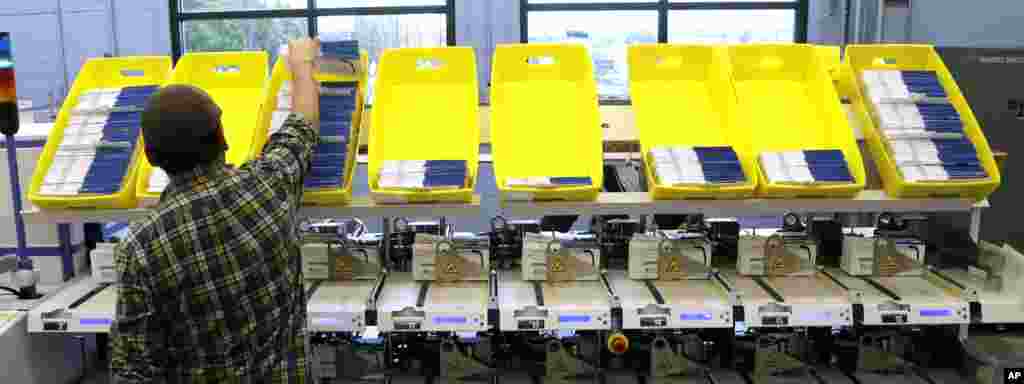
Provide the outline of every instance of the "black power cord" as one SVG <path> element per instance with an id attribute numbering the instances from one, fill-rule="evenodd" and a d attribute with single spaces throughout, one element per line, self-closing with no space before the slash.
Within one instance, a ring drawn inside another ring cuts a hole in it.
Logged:
<path id="1" fill-rule="evenodd" d="M 0 286 L 0 291 L 4 291 L 11 294 L 15 295 L 19 300 L 28 300 L 37 299 L 43 296 L 35 292 L 25 292 L 21 291 L 8 287 L 4 286 Z"/>

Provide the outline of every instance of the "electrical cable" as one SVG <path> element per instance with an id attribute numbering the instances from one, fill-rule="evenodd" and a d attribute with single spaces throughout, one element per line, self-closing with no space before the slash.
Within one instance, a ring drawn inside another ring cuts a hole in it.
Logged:
<path id="1" fill-rule="evenodd" d="M 19 291 L 9 287 L 4 286 L 0 286 L 0 291 L 4 291 L 8 293 L 12 294 L 18 297 L 18 299 L 24 299 L 20 292 Z"/>

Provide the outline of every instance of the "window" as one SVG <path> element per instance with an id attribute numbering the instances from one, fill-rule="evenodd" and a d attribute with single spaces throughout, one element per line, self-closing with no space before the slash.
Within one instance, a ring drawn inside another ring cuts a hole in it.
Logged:
<path id="1" fill-rule="evenodd" d="M 273 60 L 280 47 L 292 39 L 303 36 L 331 36 L 360 41 L 361 48 L 366 49 L 370 57 L 370 81 L 372 86 L 377 61 L 383 49 L 399 47 L 428 47 L 454 45 L 454 0 L 187 0 L 172 0 L 171 17 L 172 54 L 175 60 L 188 51 L 264 50 L 271 54 Z"/>
<path id="2" fill-rule="evenodd" d="M 358 40 L 362 49 L 366 50 L 370 58 L 369 77 L 372 85 L 376 76 L 377 60 L 385 48 L 411 47 L 434 47 L 447 45 L 447 34 L 444 15 L 436 14 L 405 14 L 398 15 L 336 16 L 327 16 L 318 18 L 319 32 L 321 36 L 340 36 L 347 39 Z M 371 86 L 368 90 L 368 100 L 372 100 L 372 96 L 375 88 Z"/>
<path id="3" fill-rule="evenodd" d="M 184 51 L 224 51 L 263 50 L 276 55 L 277 49 L 292 39 L 304 36 L 308 33 L 308 27 L 306 19 L 300 18 L 273 18 L 271 19 L 229 19 L 207 20 L 192 20 L 183 22 L 181 31 Z"/>
<path id="4" fill-rule="evenodd" d="M 622 0 L 610 1 L 588 0 L 521 0 L 521 42 L 544 42 L 575 41 L 587 45 L 593 57 L 600 97 L 603 103 L 628 103 L 628 71 L 626 67 L 626 52 L 628 44 L 661 42 L 684 43 L 738 43 L 788 41 L 806 42 L 806 35 L 808 0 L 759 0 L 737 1 L 707 0 L 673 1 L 667 0 Z"/>
<path id="5" fill-rule="evenodd" d="M 633 43 L 654 43 L 658 41 L 657 21 L 658 17 L 657 11 L 637 10 L 624 11 L 595 12 L 581 11 L 546 12 L 530 15 L 529 42 L 556 42 L 560 41 L 579 42 L 587 46 L 593 57 L 599 92 L 603 100 L 628 100 L 628 74 L 626 66 L 626 47 Z"/>

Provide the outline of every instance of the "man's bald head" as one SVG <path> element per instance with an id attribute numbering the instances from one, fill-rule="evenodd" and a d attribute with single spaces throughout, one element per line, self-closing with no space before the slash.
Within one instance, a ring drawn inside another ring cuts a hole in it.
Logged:
<path id="1" fill-rule="evenodd" d="M 166 172 L 173 175 L 219 159 L 227 148 L 221 123 L 221 110 L 207 93 L 200 89 L 189 85 L 171 85 L 161 89 L 150 98 L 142 117 L 142 129 L 147 157 L 153 165 L 163 168 Z"/>

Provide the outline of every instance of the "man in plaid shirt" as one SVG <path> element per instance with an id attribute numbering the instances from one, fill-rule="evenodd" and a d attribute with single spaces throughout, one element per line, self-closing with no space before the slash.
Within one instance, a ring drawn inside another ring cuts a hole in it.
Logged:
<path id="1" fill-rule="evenodd" d="M 189 86 L 168 86 L 152 97 L 144 113 L 142 125 L 147 157 L 172 177 L 156 208 L 147 217 L 134 223 L 116 252 L 116 268 L 120 276 L 116 321 L 112 327 L 111 372 L 115 383 L 157 382 L 180 383 L 304 383 L 307 377 L 305 296 L 295 226 L 303 185 L 318 138 L 318 85 L 313 78 L 312 59 L 319 46 L 315 40 L 303 39 L 290 43 L 289 64 L 293 74 L 293 113 L 283 128 L 269 139 L 262 156 L 236 169 L 224 163 L 226 144 L 218 107 L 206 93 Z"/>

